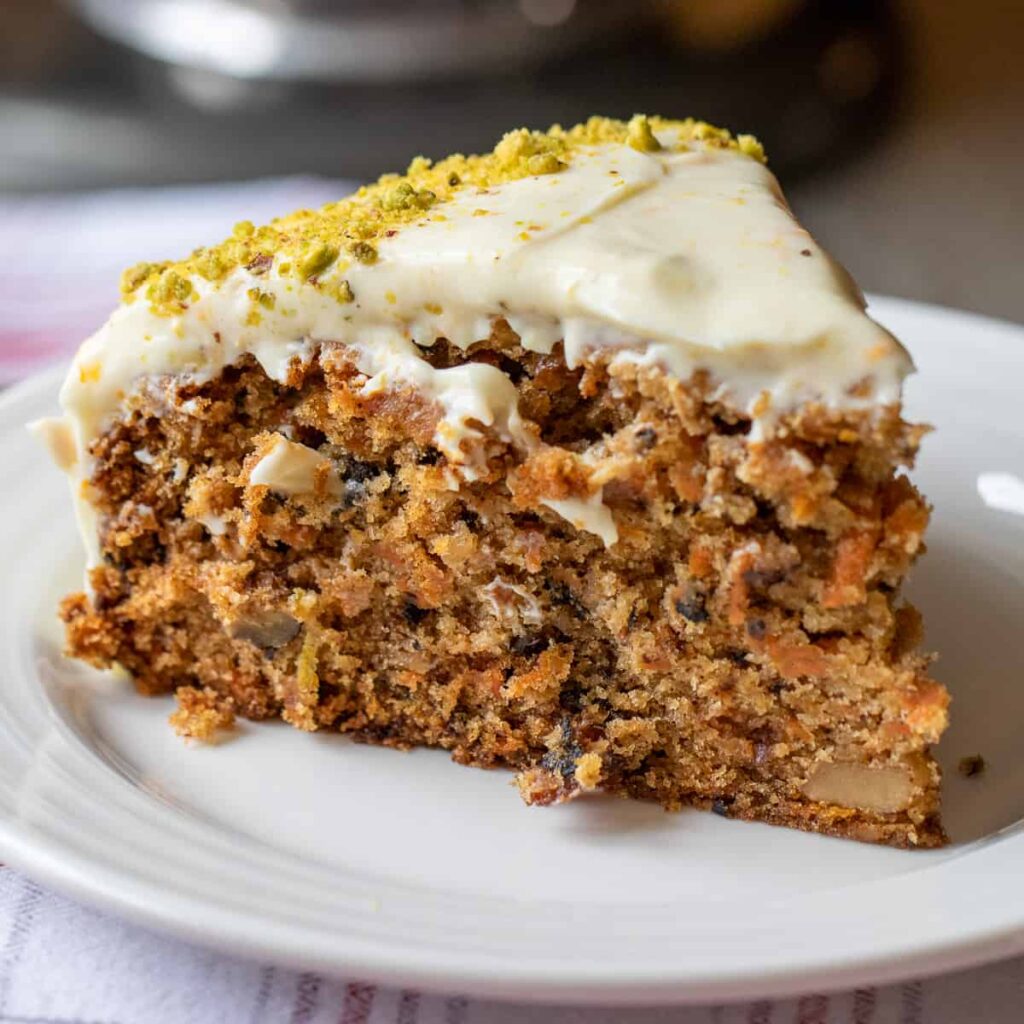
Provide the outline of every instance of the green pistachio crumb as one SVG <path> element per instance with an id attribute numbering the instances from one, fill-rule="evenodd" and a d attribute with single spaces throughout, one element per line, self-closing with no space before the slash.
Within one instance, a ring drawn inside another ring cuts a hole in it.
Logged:
<path id="1" fill-rule="evenodd" d="M 381 202 L 382 209 L 389 212 L 412 209 L 427 209 L 436 199 L 436 194 L 428 189 L 417 189 L 407 182 L 401 182 L 382 197 Z"/>
<path id="2" fill-rule="evenodd" d="M 378 253 L 375 247 L 367 242 L 357 242 L 350 247 L 349 251 L 355 259 L 364 264 L 371 265 L 376 263 L 378 259 Z"/>
<path id="3" fill-rule="evenodd" d="M 328 282 L 321 285 L 322 290 L 340 304 L 348 304 L 354 301 L 354 294 L 348 281 L 344 279 L 341 280 Z"/>
<path id="4" fill-rule="evenodd" d="M 273 263 L 273 256 L 266 253 L 257 252 L 244 265 L 249 272 L 256 276 L 260 276 L 264 274 L 269 270 Z"/>
<path id="5" fill-rule="evenodd" d="M 163 265 L 149 262 L 141 262 L 128 268 L 121 274 L 120 289 L 122 296 L 127 297 L 133 293 L 149 278 L 151 274 L 162 269 Z"/>
<path id="6" fill-rule="evenodd" d="M 196 271 L 206 280 L 215 281 L 222 279 L 232 268 L 231 263 L 220 253 L 212 249 L 199 250 L 194 259 Z"/>
<path id="7" fill-rule="evenodd" d="M 300 277 L 307 280 L 322 273 L 338 258 L 339 252 L 338 247 L 327 243 L 315 243 L 296 259 L 295 270 Z"/>
<path id="8" fill-rule="evenodd" d="M 248 290 L 247 294 L 254 304 L 257 304 L 267 310 L 273 310 L 276 304 L 276 298 L 274 294 L 261 291 L 259 288 L 255 287 Z"/>
<path id="9" fill-rule="evenodd" d="M 636 114 L 627 124 L 626 142 L 631 148 L 643 152 L 653 152 L 660 151 L 662 147 L 651 127 L 649 120 L 646 115 Z"/>
<path id="10" fill-rule="evenodd" d="M 762 163 L 766 163 L 766 156 L 763 145 L 756 137 L 748 134 L 742 134 L 736 137 L 736 144 L 739 150 L 746 155 Z"/>
<path id="11" fill-rule="evenodd" d="M 192 281 L 172 270 L 166 270 L 150 283 L 147 289 L 146 296 L 157 310 L 167 313 L 177 313 L 183 311 L 187 302 L 194 296 L 195 290 Z"/>
<path id="12" fill-rule="evenodd" d="M 527 159 L 527 169 L 530 175 L 540 175 L 554 173 L 565 169 L 567 165 L 553 153 L 537 153 Z"/>

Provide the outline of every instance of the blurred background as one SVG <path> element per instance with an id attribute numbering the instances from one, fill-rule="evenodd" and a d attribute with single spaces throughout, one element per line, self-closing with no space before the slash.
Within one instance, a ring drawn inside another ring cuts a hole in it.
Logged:
<path id="1" fill-rule="evenodd" d="M 761 137 L 799 215 L 869 290 L 934 301 L 1024 321 L 1024 7 L 1021 0 L 423 0 L 0 0 L 0 346 L 63 344 L 114 300 L 115 266 L 131 259 L 179 254 L 247 216 L 255 220 L 336 197 L 342 182 L 404 167 L 412 155 L 486 149 L 510 126 L 571 123 L 597 112 L 627 117 L 637 111 L 699 117 Z M 53 327 L 37 325 L 47 275 L 90 284 Z"/>

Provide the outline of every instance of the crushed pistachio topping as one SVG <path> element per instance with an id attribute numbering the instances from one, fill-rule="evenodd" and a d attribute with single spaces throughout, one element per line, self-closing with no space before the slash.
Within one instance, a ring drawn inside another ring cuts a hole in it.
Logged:
<path id="1" fill-rule="evenodd" d="M 348 304 L 354 301 L 354 293 L 348 281 L 344 279 L 322 282 L 320 285 L 321 290 L 340 304 Z"/>
<path id="2" fill-rule="evenodd" d="M 255 287 L 248 290 L 247 294 L 254 304 L 257 304 L 268 310 L 273 310 L 276 303 L 276 296 L 272 293 L 268 292 L 264 292 Z"/>
<path id="3" fill-rule="evenodd" d="M 437 162 L 421 156 L 413 159 L 405 175 L 388 174 L 350 196 L 316 210 L 300 210 L 261 227 L 244 220 L 235 225 L 231 237 L 219 245 L 197 250 L 182 262 L 140 263 L 123 273 L 120 288 L 126 303 L 143 293 L 157 315 L 175 316 L 183 312 L 197 295 L 193 279 L 197 277 L 215 284 L 240 267 L 257 276 L 270 272 L 308 282 L 343 304 L 354 301 L 349 282 L 338 279 L 348 265 L 341 257 L 343 252 L 361 263 L 372 264 L 379 258 L 375 240 L 391 237 L 406 224 L 445 216 L 436 209 L 463 189 L 483 190 L 523 178 L 557 174 L 570 166 L 576 153 L 601 144 L 626 144 L 641 152 L 655 152 L 663 148 L 657 133 L 671 132 L 669 149 L 686 150 L 693 144 L 736 151 L 761 162 L 766 158 L 759 142 L 750 135 L 733 136 L 727 131 L 693 119 L 675 120 L 637 115 L 628 121 L 596 117 L 567 129 L 555 124 L 547 132 L 519 129 L 506 133 L 490 153 L 466 156 L 459 153 Z"/>
<path id="4" fill-rule="evenodd" d="M 299 277 L 307 280 L 320 274 L 331 266 L 337 259 L 339 255 L 339 250 L 337 246 L 320 240 L 308 246 L 304 252 L 299 255 L 294 264 L 295 270 Z"/>
<path id="5" fill-rule="evenodd" d="M 360 241 L 352 245 L 349 251 L 359 262 L 369 265 L 376 263 L 378 258 L 378 253 L 375 247 L 367 242 Z"/>
<path id="6" fill-rule="evenodd" d="M 381 197 L 380 205 L 383 210 L 389 212 L 416 210 L 424 210 L 430 207 L 437 199 L 437 194 L 428 189 L 417 189 L 407 181 L 403 181 L 388 191 Z"/>
<path id="7" fill-rule="evenodd" d="M 627 123 L 626 143 L 632 148 L 642 152 L 650 152 L 659 151 L 663 148 L 654 133 L 647 116 L 638 113 Z"/>
<path id="8" fill-rule="evenodd" d="M 538 153 L 529 157 L 527 161 L 527 169 L 531 175 L 537 175 L 552 174 L 564 169 L 568 165 L 553 153 Z"/>
<path id="9" fill-rule="evenodd" d="M 245 269 L 254 275 L 259 276 L 266 273 L 273 264 L 273 258 L 270 254 L 264 253 L 257 253 L 254 257 L 245 264 Z"/>
<path id="10" fill-rule="evenodd" d="M 146 295 L 156 312 L 172 315 L 182 312 L 196 293 L 193 283 L 189 278 L 173 269 L 165 269 L 147 285 Z"/>
<path id="11" fill-rule="evenodd" d="M 131 295 L 152 276 L 160 272 L 170 264 L 162 263 L 141 262 L 125 270 L 121 276 L 120 289 L 125 298 Z"/>

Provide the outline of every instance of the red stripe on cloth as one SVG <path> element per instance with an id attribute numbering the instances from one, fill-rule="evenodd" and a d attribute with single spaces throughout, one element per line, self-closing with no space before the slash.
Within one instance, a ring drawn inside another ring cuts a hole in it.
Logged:
<path id="1" fill-rule="evenodd" d="M 877 993 L 875 989 L 858 989 L 853 993 L 852 1024 L 871 1024 L 874 1017 L 877 1004 Z"/>
<path id="2" fill-rule="evenodd" d="M 773 1017 L 773 1004 L 765 1001 L 753 1003 L 749 1009 L 747 1024 L 771 1024 Z"/>
<path id="3" fill-rule="evenodd" d="M 828 997 L 821 995 L 811 995 L 800 999 L 797 1010 L 796 1024 L 827 1024 L 829 1005 Z"/>
<path id="4" fill-rule="evenodd" d="M 367 1024 L 372 1010 L 377 990 L 375 985 L 356 983 L 346 985 L 344 1000 L 339 1024 Z"/>
<path id="5" fill-rule="evenodd" d="M 918 981 L 904 984 L 901 989 L 901 1024 L 922 1024 L 923 1018 L 923 1007 L 924 995 L 923 984 Z"/>
<path id="6" fill-rule="evenodd" d="M 323 984 L 323 979 L 318 975 L 310 973 L 303 973 L 298 977 L 296 992 L 296 998 L 289 1020 L 289 1024 L 306 1024 L 313 1019 L 319 1006 L 321 989 Z"/>

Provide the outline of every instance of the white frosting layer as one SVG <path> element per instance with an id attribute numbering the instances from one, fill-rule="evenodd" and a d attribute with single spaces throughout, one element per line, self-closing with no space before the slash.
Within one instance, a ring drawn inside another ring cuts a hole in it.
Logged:
<path id="1" fill-rule="evenodd" d="M 292 359 L 308 360 L 321 342 L 343 342 L 366 377 L 365 392 L 412 385 L 441 408 L 436 442 L 464 479 L 474 476 L 471 439 L 483 424 L 508 441 L 526 446 L 512 382 L 496 367 L 477 363 L 435 371 L 416 348 L 443 336 L 462 348 L 487 336 L 494 317 L 505 317 L 529 350 L 547 352 L 564 339 L 566 360 L 575 366 L 593 349 L 612 349 L 615 358 L 658 366 L 683 379 L 699 369 L 711 373 L 721 399 L 752 414 L 759 432 L 779 413 L 811 399 L 838 408 L 895 403 L 910 360 L 896 341 L 865 314 L 862 297 L 845 271 L 821 250 L 791 215 L 773 175 L 757 161 L 736 151 L 692 145 L 688 151 L 641 152 L 617 143 L 576 151 L 567 169 L 482 190 L 468 187 L 379 243 L 376 263 L 334 267 L 322 279 L 347 279 L 356 299 L 344 305 L 316 286 L 272 270 L 258 277 L 241 267 L 216 284 L 193 278 L 197 295 L 181 316 L 159 316 L 142 297 L 121 307 L 77 355 L 61 394 L 75 455 L 70 469 L 79 484 L 89 476 L 88 446 L 116 414 L 126 396 L 147 376 L 173 374 L 205 382 L 248 353 L 276 380 L 285 380 Z M 555 499 L 548 506 L 614 544 L 615 526 L 598 493 L 563 509 Z M 273 308 L 253 307 L 252 288 L 273 296 Z"/>

